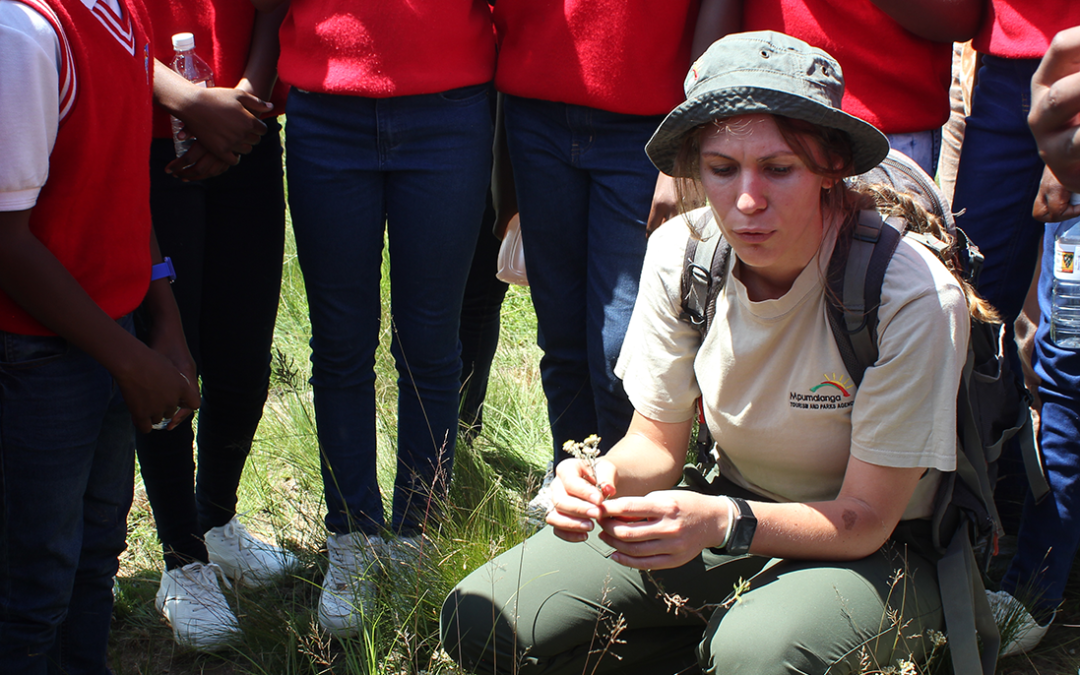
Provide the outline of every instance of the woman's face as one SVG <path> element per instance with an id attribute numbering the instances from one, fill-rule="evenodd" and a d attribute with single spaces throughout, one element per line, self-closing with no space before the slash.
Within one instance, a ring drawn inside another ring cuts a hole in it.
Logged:
<path id="1" fill-rule="evenodd" d="M 703 188 L 724 235 L 742 264 L 738 274 L 756 300 L 782 295 L 814 256 L 823 238 L 821 190 L 833 186 L 834 180 L 813 173 L 785 141 L 771 115 L 755 114 L 735 117 L 704 129 L 700 141 L 700 175 Z"/>

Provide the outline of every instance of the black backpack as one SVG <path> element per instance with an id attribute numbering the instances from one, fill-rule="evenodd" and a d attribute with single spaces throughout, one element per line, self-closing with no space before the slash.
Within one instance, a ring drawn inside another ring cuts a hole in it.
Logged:
<path id="1" fill-rule="evenodd" d="M 988 603 L 982 579 L 1003 531 L 992 493 L 1003 446 L 1014 437 L 1019 441 L 1033 497 L 1040 499 L 1050 492 L 1033 435 L 1030 411 L 1031 396 L 1011 370 L 1003 349 L 1001 323 L 972 320 L 967 359 L 962 373 L 957 402 L 957 469 L 943 475 L 934 503 L 931 546 L 938 559 L 938 573 L 954 673 L 993 675 L 1001 639 Z M 955 242 L 952 246 L 930 232 L 914 231 L 906 220 L 895 216 L 884 220 L 876 209 L 858 212 L 851 242 L 837 242 L 826 273 L 832 296 L 841 302 L 829 302 L 828 320 L 846 368 L 857 386 L 868 368 L 877 361 L 877 313 L 885 272 L 902 236 L 915 240 L 932 250 L 956 275 L 975 287 L 984 258 L 952 220 L 951 207 L 926 173 L 904 154 L 892 151 L 879 167 L 852 180 L 867 185 L 882 184 L 912 197 L 929 212 L 938 216 Z M 711 223 L 706 212 L 696 225 L 703 238 L 688 239 L 681 283 L 682 319 L 697 327 L 703 340 L 714 319 L 715 301 L 723 286 L 732 249 L 712 222 L 712 232 L 700 232 Z M 705 468 L 715 460 L 714 449 L 703 415 L 699 415 L 697 446 L 699 464 Z M 983 641 L 981 656 L 977 636 Z"/>

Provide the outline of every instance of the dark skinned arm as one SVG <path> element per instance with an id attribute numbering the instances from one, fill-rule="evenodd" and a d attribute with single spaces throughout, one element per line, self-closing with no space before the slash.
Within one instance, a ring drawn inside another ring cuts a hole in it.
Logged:
<path id="1" fill-rule="evenodd" d="M 987 2 L 983 0 L 871 0 L 875 5 L 903 27 L 918 36 L 936 42 L 964 42 L 973 38 L 980 25 Z"/>
<path id="2" fill-rule="evenodd" d="M 287 6 L 290 0 L 252 0 L 252 4 L 261 12 L 272 12 L 284 5 Z"/>
<path id="3" fill-rule="evenodd" d="M 193 379 L 184 375 L 168 358 L 146 346 L 104 313 L 56 258 L 29 229 L 31 210 L 0 212 L 0 288 L 32 316 L 48 328 L 88 354 L 100 363 L 113 375 L 129 407 L 136 428 L 148 433 L 152 424 L 172 415 L 177 408 L 195 409 L 199 404 L 199 394 Z"/>
<path id="4" fill-rule="evenodd" d="M 259 11 L 256 15 L 248 57 L 243 75 L 236 87 L 264 100 L 269 99 L 277 79 L 277 63 L 280 50 L 278 31 L 288 9 L 288 1 L 269 12 Z"/>

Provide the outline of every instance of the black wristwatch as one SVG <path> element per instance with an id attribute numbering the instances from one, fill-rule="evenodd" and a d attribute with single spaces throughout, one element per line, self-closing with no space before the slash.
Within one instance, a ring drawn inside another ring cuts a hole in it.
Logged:
<path id="1" fill-rule="evenodd" d="M 731 513 L 731 521 L 729 525 L 730 533 L 727 544 L 722 552 L 728 555 L 744 555 L 748 553 L 757 525 L 757 520 L 747 502 L 740 498 L 731 497 L 731 503 L 735 505 L 737 512 Z"/>

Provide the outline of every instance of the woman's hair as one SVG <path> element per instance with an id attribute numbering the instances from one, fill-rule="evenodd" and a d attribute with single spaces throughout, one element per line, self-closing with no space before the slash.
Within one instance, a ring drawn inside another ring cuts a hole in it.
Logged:
<path id="1" fill-rule="evenodd" d="M 978 295 L 974 288 L 965 277 L 960 263 L 957 238 L 950 232 L 941 218 L 935 214 L 927 210 L 910 195 L 896 191 L 892 186 L 878 183 L 861 189 L 873 197 L 875 206 L 883 218 L 894 217 L 902 218 L 906 223 L 906 230 L 929 235 L 945 244 L 945 248 L 939 252 L 938 256 L 960 285 L 964 293 L 970 316 L 976 321 L 985 323 L 1002 321 L 999 314 L 993 306 Z"/>

